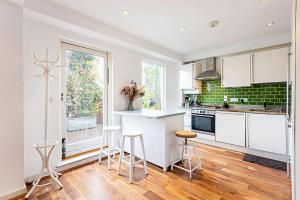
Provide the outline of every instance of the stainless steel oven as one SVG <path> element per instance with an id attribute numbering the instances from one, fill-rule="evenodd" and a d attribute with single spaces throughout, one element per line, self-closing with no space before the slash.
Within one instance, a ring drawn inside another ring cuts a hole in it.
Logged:
<path id="1" fill-rule="evenodd" d="M 200 133 L 203 134 L 215 136 L 215 111 L 209 110 L 197 109 L 193 109 L 192 112 L 192 130 Z"/>

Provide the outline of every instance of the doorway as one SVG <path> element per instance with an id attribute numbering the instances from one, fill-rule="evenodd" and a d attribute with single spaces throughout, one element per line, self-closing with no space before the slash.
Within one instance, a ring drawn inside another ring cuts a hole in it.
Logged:
<path id="1" fill-rule="evenodd" d="M 62 126 L 63 130 L 62 141 L 62 158 L 65 159 L 72 156 L 92 151 L 98 149 L 100 146 L 100 137 L 102 133 L 102 127 L 107 124 L 107 53 L 84 47 L 62 42 L 62 62 L 64 67 L 62 69 L 62 91 L 61 95 L 62 105 Z"/>

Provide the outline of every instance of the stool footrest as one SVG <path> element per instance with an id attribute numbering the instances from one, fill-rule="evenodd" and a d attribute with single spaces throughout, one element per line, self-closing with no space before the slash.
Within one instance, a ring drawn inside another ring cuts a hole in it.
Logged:
<path id="1" fill-rule="evenodd" d="M 126 155 L 128 156 L 123 156 L 123 159 L 122 157 L 121 162 L 124 162 L 129 165 L 130 164 L 130 160 L 126 160 L 129 159 L 130 155 Z M 144 162 L 144 159 L 139 159 L 133 162 L 134 166 L 135 164 L 139 164 Z"/>

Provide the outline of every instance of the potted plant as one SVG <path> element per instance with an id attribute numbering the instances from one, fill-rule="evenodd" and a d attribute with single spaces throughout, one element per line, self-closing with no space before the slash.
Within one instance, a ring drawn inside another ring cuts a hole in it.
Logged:
<path id="1" fill-rule="evenodd" d="M 124 86 L 122 90 L 121 91 L 121 95 L 124 95 L 128 97 L 128 110 L 134 110 L 133 103 L 133 101 L 145 95 L 144 88 L 145 87 L 139 88 L 137 88 L 137 83 L 132 80 L 129 86 Z"/>

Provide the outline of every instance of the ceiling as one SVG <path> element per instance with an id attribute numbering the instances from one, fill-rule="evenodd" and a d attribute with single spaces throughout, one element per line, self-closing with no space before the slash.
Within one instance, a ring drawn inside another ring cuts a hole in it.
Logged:
<path id="1" fill-rule="evenodd" d="M 182 55 L 186 55 L 194 52 L 212 48 L 236 43 L 247 42 L 261 38 L 289 32 L 291 28 L 292 0 L 109 0 L 50 0 L 50 1 L 84 15 L 116 28 L 134 35 L 166 48 Z M 209 21 L 218 20 L 220 24 L 214 28 L 209 28 Z M 122 10 L 129 10 L 128 16 L 123 14 Z M 275 22 L 272 26 L 268 26 L 268 22 Z M 182 26 L 183 31 L 179 30 Z"/>

